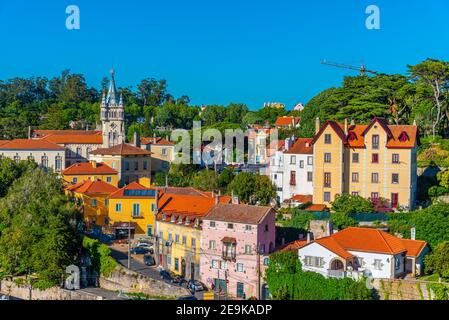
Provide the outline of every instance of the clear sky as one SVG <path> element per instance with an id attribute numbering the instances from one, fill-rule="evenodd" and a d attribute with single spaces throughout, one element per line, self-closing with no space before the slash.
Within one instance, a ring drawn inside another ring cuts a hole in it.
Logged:
<path id="1" fill-rule="evenodd" d="M 57 75 L 65 68 L 85 75 L 89 85 L 99 88 L 102 77 L 107 76 L 112 65 L 115 69 L 118 86 L 135 86 L 139 80 L 148 77 L 163 78 L 168 81 L 169 91 L 176 96 L 188 94 L 193 104 L 226 104 L 230 102 L 244 102 L 251 108 L 257 108 L 267 101 L 284 102 L 289 109 L 297 102 L 306 102 L 323 89 L 341 84 L 343 76 L 358 74 L 353 71 L 320 65 L 322 59 L 355 65 L 366 64 L 369 68 L 387 73 L 405 73 L 407 64 L 415 64 L 429 57 L 449 60 L 449 0 L 314 0 L 158 0 L 69 0 L 40 1 L 20 0 L 0 0 L 0 79 L 22 76 L 43 75 L 49 77 Z M 71 4 L 79 5 L 81 15 L 81 30 L 66 30 L 66 7 Z M 381 9 L 381 30 L 367 30 L 365 8 L 372 3 Z"/>

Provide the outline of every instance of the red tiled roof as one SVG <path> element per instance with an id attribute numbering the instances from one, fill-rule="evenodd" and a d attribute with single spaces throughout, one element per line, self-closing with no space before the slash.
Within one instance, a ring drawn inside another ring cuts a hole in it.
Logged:
<path id="1" fill-rule="evenodd" d="M 102 135 L 102 131 L 94 130 L 86 131 L 88 130 L 42 130 L 38 129 L 33 131 L 36 137 L 41 138 L 47 136 L 51 134 L 62 135 Z"/>
<path id="2" fill-rule="evenodd" d="M 253 224 L 257 224 L 261 223 L 263 219 L 267 216 L 269 212 L 274 212 L 273 208 L 264 206 L 255 206 L 240 204 L 220 204 L 214 207 L 208 214 L 205 219 L 210 220 L 223 221 L 239 223 Z"/>
<path id="3" fill-rule="evenodd" d="M 39 140 L 31 139 L 15 139 L 0 145 L 0 149 L 5 150 L 65 150 L 65 148 L 54 143 L 48 141 L 37 139 Z"/>
<path id="4" fill-rule="evenodd" d="M 103 139 L 102 135 L 93 134 L 87 135 L 89 134 L 50 134 L 42 138 L 43 139 L 56 143 L 61 144 L 101 144 L 103 143 Z"/>
<path id="5" fill-rule="evenodd" d="M 110 194 L 117 191 L 119 189 L 118 188 L 105 182 L 101 180 L 92 181 L 90 180 L 85 180 L 74 185 L 67 187 L 66 190 L 69 191 L 77 193 L 88 194 Z"/>
<path id="6" fill-rule="evenodd" d="M 118 174 L 118 172 L 114 169 L 107 165 L 107 164 L 99 162 L 95 165 L 91 162 L 86 162 L 82 163 L 76 163 L 72 165 L 65 169 L 62 173 L 65 175 L 72 175 L 93 174 Z"/>
<path id="7" fill-rule="evenodd" d="M 298 117 L 285 116 L 277 118 L 277 119 L 275 123 L 276 126 L 288 126 L 292 125 L 296 126 L 301 120 L 301 118 L 299 117 Z"/>
<path id="8" fill-rule="evenodd" d="M 153 154 L 151 152 L 134 146 L 129 144 L 123 143 L 109 148 L 100 148 L 93 151 L 92 150 L 90 154 L 95 155 L 120 155 L 124 156 L 129 155 L 149 155 Z"/>
<path id="9" fill-rule="evenodd" d="M 327 237 L 326 237 L 315 240 L 314 242 L 318 243 L 329 250 L 333 252 L 339 256 L 345 259 L 349 259 L 353 257 L 353 255 L 345 250 L 338 241 L 331 236 Z"/>
<path id="10" fill-rule="evenodd" d="M 11 140 L 0 140 L 0 146 L 9 142 Z"/>
<path id="11" fill-rule="evenodd" d="M 298 138 L 295 142 L 289 149 L 289 150 L 284 153 L 286 154 L 313 154 L 312 139 L 308 138 Z"/>
<path id="12" fill-rule="evenodd" d="M 153 188 L 148 188 L 144 186 L 137 182 L 133 182 L 123 187 L 112 194 L 111 194 L 110 198 L 153 198 L 156 196 L 141 196 L 143 195 L 137 196 L 132 196 L 126 195 L 125 197 L 125 190 L 156 190 Z"/>
<path id="13" fill-rule="evenodd" d="M 307 208 L 304 210 L 311 211 L 317 211 L 317 212 L 326 210 L 327 208 L 327 206 L 323 204 L 313 204 L 311 205 Z"/>
<path id="14" fill-rule="evenodd" d="M 424 241 L 419 240 L 401 239 L 403 244 L 407 251 L 407 256 L 414 257 L 418 257 L 426 246 L 428 244 Z"/>
<path id="15" fill-rule="evenodd" d="M 159 145 L 174 145 L 174 142 L 168 140 L 160 137 L 153 138 L 143 137 L 140 139 L 142 145 L 154 144 Z"/>
<path id="16" fill-rule="evenodd" d="M 313 196 L 311 195 L 295 195 L 290 199 L 296 202 L 303 203 L 308 203 L 313 201 Z"/>
<path id="17" fill-rule="evenodd" d="M 278 250 L 283 251 L 295 251 L 301 248 L 307 244 L 307 240 L 296 240 L 280 247 L 279 248 Z"/>

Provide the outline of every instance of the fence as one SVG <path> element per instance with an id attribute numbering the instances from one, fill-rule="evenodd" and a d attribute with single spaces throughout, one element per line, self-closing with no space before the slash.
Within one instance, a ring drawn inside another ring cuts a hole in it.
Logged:
<path id="1" fill-rule="evenodd" d="M 366 222 L 383 221 L 387 221 L 388 219 L 388 215 L 384 213 L 357 213 L 353 214 L 349 214 L 349 216 L 358 222 Z M 316 220 L 326 220 L 330 219 L 331 215 L 332 214 L 326 211 L 320 212 L 316 212 L 314 211 L 309 213 L 313 214 Z"/>

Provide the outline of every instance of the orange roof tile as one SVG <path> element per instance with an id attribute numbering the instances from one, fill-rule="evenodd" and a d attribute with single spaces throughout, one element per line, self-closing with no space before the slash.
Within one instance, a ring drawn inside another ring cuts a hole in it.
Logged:
<path id="1" fill-rule="evenodd" d="M 142 145 L 154 144 L 159 145 L 174 145 L 174 142 L 168 140 L 160 137 L 155 137 L 151 138 L 146 137 L 142 137 L 140 140 Z"/>
<path id="2" fill-rule="evenodd" d="M 42 130 L 38 129 L 33 131 L 34 135 L 37 137 L 41 138 L 47 136 L 51 134 L 64 135 L 100 135 L 101 137 L 102 131 L 96 130 L 46 130 Z"/>
<path id="3" fill-rule="evenodd" d="M 118 188 L 105 182 L 101 180 L 92 181 L 90 180 L 85 180 L 74 185 L 67 187 L 66 190 L 77 193 L 88 194 L 110 194 L 117 191 L 119 189 Z"/>
<path id="4" fill-rule="evenodd" d="M 11 140 L 0 140 L 0 146 L 9 142 Z"/>
<path id="5" fill-rule="evenodd" d="M 301 118 L 299 117 L 284 116 L 277 118 L 277 119 L 275 123 L 276 126 L 289 126 L 293 125 L 296 126 L 299 122 L 300 124 Z"/>
<path id="6" fill-rule="evenodd" d="M 312 241 L 318 243 L 339 256 L 345 259 L 349 259 L 353 257 L 353 255 L 345 250 L 336 239 L 335 240 L 332 236 L 328 236 L 328 237 L 321 238 L 314 241 Z"/>
<path id="7" fill-rule="evenodd" d="M 107 164 L 99 162 L 94 166 L 93 163 L 89 162 L 84 162 L 82 163 L 76 163 L 72 165 L 65 169 L 62 173 L 65 175 L 72 175 L 95 174 L 118 174 L 118 172 L 114 169 L 107 165 Z"/>
<path id="8" fill-rule="evenodd" d="M 284 153 L 286 154 L 313 154 L 312 139 L 308 138 L 298 138 L 295 142 L 289 149 L 289 150 Z"/>
<path id="9" fill-rule="evenodd" d="M 100 148 L 93 151 L 92 150 L 90 154 L 95 155 L 119 155 L 123 156 L 132 155 L 149 155 L 153 154 L 151 152 L 134 146 L 129 144 L 123 143 L 109 148 Z"/>
<path id="10" fill-rule="evenodd" d="M 311 195 L 294 195 L 291 199 L 291 200 L 302 203 L 308 203 L 313 201 L 313 196 Z"/>
<path id="11" fill-rule="evenodd" d="M 301 248 L 307 244 L 307 240 L 296 240 L 280 247 L 279 248 L 278 250 L 283 251 L 295 251 Z"/>
<path id="12" fill-rule="evenodd" d="M 327 208 L 327 206 L 323 204 L 313 204 L 311 205 L 307 208 L 304 210 L 311 211 L 317 211 L 317 212 L 326 210 Z"/>
<path id="13" fill-rule="evenodd" d="M 54 143 L 47 141 L 43 140 L 27 139 L 15 139 L 0 145 L 0 149 L 5 150 L 65 150 L 65 148 Z"/>
<path id="14" fill-rule="evenodd" d="M 414 257 L 418 257 L 426 246 L 428 245 L 425 241 L 419 240 L 401 239 L 403 244 L 407 251 L 407 256 Z"/>
<path id="15" fill-rule="evenodd" d="M 50 134 L 42 138 L 43 139 L 59 144 L 101 144 L 103 143 L 103 139 L 102 135 L 93 134 L 87 135 L 89 134 Z"/>

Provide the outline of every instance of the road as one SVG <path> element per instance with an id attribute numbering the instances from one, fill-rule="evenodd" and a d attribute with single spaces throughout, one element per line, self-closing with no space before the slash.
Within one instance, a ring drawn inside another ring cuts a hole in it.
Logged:
<path id="1" fill-rule="evenodd" d="M 163 281 L 170 285 L 174 285 L 169 281 L 165 280 L 161 280 L 158 267 L 152 266 L 146 266 L 143 262 L 143 255 L 132 255 L 131 258 L 130 268 L 131 270 L 159 281 Z M 124 267 L 127 268 L 128 264 L 127 246 L 116 247 L 114 246 L 109 246 L 112 251 L 112 257 L 119 263 Z M 197 299 L 202 300 L 203 298 L 203 292 L 198 292 L 194 294 Z"/>

